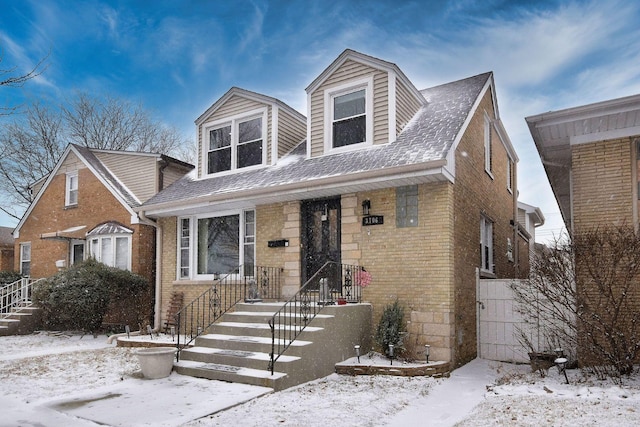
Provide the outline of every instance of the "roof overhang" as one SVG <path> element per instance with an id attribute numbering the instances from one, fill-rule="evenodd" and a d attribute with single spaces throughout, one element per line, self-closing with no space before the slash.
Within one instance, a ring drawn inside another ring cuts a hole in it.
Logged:
<path id="1" fill-rule="evenodd" d="M 526 117 L 530 132 L 533 138 L 566 226 L 571 230 L 571 147 L 575 145 L 628 137 L 640 136 L 640 94 L 632 96 Z"/>
<path id="2" fill-rule="evenodd" d="M 224 192 L 193 199 L 186 202 L 184 200 L 140 207 L 137 211 L 144 211 L 144 215 L 152 218 L 200 214 L 228 210 L 240 209 L 276 203 L 338 196 L 344 194 L 375 190 L 400 186 L 420 184 L 435 182 L 452 181 L 453 177 L 446 168 L 446 160 L 439 160 L 428 163 L 406 166 L 391 169 L 377 170 L 353 174 L 334 176 L 311 181 L 302 181 L 270 187 L 263 187 L 234 192 L 230 194 Z"/>

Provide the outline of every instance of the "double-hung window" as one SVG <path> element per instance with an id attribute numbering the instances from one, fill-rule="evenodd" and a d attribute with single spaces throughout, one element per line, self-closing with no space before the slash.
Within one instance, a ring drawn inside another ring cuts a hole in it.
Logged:
<path id="1" fill-rule="evenodd" d="M 255 257 L 255 212 L 251 210 L 227 213 L 214 216 L 179 218 L 178 237 L 179 247 L 178 272 L 179 278 L 209 279 L 219 275 L 234 274 L 241 274 L 238 268 L 244 265 L 243 274 L 252 273 Z"/>
<path id="2" fill-rule="evenodd" d="M 206 148 L 205 169 L 207 174 L 211 174 L 245 168 L 263 164 L 265 160 L 266 128 L 266 109 L 226 121 L 204 125 L 206 130 Z"/>
<path id="3" fill-rule="evenodd" d="M 331 88 L 325 91 L 325 112 L 326 116 L 325 127 L 325 147 L 327 152 L 349 150 L 367 144 L 371 144 L 373 136 L 372 117 L 372 91 L 373 84 L 371 79 L 367 78 L 359 81 Z"/>
<path id="4" fill-rule="evenodd" d="M 31 258 L 31 242 L 27 243 L 20 243 L 20 274 L 23 276 L 30 276 Z"/>
<path id="5" fill-rule="evenodd" d="M 480 239 L 481 261 L 481 270 L 485 272 L 494 273 L 493 250 L 493 222 L 484 216 L 481 216 L 480 227 Z"/>
<path id="6" fill-rule="evenodd" d="M 77 171 L 66 174 L 65 199 L 65 206 L 73 206 L 77 205 L 78 201 L 78 175 Z"/>

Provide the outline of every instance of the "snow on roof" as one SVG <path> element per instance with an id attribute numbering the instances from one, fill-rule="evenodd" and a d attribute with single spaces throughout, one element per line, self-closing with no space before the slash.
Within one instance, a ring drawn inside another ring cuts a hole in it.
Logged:
<path id="1" fill-rule="evenodd" d="M 196 180 L 192 174 L 179 180 L 144 203 L 143 208 L 150 210 L 167 204 L 184 203 L 223 195 L 232 200 L 235 193 L 255 190 L 274 191 L 284 190 L 288 184 L 304 183 L 309 187 L 326 185 L 328 180 L 338 177 L 346 178 L 360 174 L 385 173 L 398 168 L 422 165 L 427 169 L 441 166 L 444 161 L 479 95 L 491 76 L 490 72 L 420 91 L 429 102 L 420 109 L 394 142 L 369 147 L 365 149 L 311 158 L 306 158 L 305 141 L 278 161 L 277 165 L 248 171 Z"/>

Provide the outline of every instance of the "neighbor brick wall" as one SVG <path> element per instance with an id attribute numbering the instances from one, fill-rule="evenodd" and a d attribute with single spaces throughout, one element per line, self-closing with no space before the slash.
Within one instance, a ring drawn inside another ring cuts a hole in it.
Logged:
<path id="1" fill-rule="evenodd" d="M 31 278 L 49 277 L 57 273 L 58 269 L 54 263 L 58 260 L 65 260 L 69 266 L 69 241 L 63 240 L 41 239 L 41 234 L 59 231 L 78 226 L 86 227 L 74 233 L 74 237 L 84 240 L 87 232 L 99 224 L 109 221 L 116 221 L 133 230 L 131 237 L 131 268 L 133 273 L 139 274 L 146 278 L 149 284 L 148 304 L 150 308 L 153 291 L 154 282 L 155 240 L 155 230 L 153 226 L 131 223 L 131 214 L 115 197 L 88 168 L 78 168 L 78 205 L 73 207 L 65 207 L 65 192 L 66 178 L 63 167 L 58 175 L 54 176 L 22 225 L 15 243 L 16 255 L 13 268 L 20 270 L 20 243 L 31 242 Z M 88 255 L 88 248 L 85 246 L 85 254 Z M 109 319 L 117 324 L 117 319 Z M 71 163 L 77 167 L 77 163 Z"/>
<path id="2" fill-rule="evenodd" d="M 13 247 L 9 248 L 0 248 L 0 271 L 15 271 L 14 249 Z"/>
<path id="3" fill-rule="evenodd" d="M 621 225 L 625 224 L 632 226 L 634 221 L 633 206 L 634 185 L 637 185 L 637 179 L 633 180 L 633 165 L 632 144 L 629 138 L 619 139 L 586 144 L 572 145 L 572 151 L 573 231 L 579 232 L 581 228 L 588 228 L 600 225 Z"/>

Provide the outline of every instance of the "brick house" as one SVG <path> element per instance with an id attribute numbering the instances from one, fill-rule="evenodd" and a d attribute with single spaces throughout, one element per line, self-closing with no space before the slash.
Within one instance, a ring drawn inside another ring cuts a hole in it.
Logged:
<path id="1" fill-rule="evenodd" d="M 365 267 L 372 277 L 371 285 L 363 289 L 363 300 L 373 305 L 373 320 L 376 325 L 385 305 L 398 299 L 407 309 L 409 347 L 416 349 L 430 343 L 433 358 L 461 365 L 476 357 L 476 276 L 512 278 L 527 276 L 529 240 L 518 225 L 516 169 L 518 158 L 499 117 L 493 73 L 486 73 L 419 91 L 395 64 L 347 49 L 307 87 L 307 117 L 274 98 L 239 88 L 231 88 L 196 120 L 199 153 L 197 173 L 174 183 L 138 208 L 148 217 L 157 219 L 162 238 L 162 269 L 158 278 L 164 323 L 172 293 L 181 292 L 187 302 L 209 287 L 217 274 L 251 263 L 283 268 L 282 298 L 291 297 L 325 260 Z M 230 240 L 215 239 L 223 229 Z"/>
<path id="2" fill-rule="evenodd" d="M 154 224 L 137 214 L 134 209 L 161 190 L 190 171 L 193 166 L 167 156 L 158 154 L 91 149 L 70 143 L 50 174 L 39 181 L 31 188 L 36 196 L 13 232 L 15 240 L 15 270 L 32 278 L 50 277 L 60 269 L 84 260 L 90 256 L 108 265 L 130 270 L 147 278 L 151 287 L 155 281 L 155 245 L 156 233 Z"/>
<path id="3" fill-rule="evenodd" d="M 640 94 L 531 116 L 526 120 L 560 209 L 565 225 L 570 234 L 575 235 L 603 226 L 631 226 L 638 230 L 640 198 Z M 575 274 L 578 292 L 589 292 L 594 288 L 590 276 L 577 267 Z M 633 295 L 627 294 L 631 305 L 637 305 L 638 294 Z M 581 254 L 576 252 L 575 264 L 580 267 Z M 586 351 L 580 357 L 586 359 Z"/>
<path id="4" fill-rule="evenodd" d="M 14 239 L 12 233 L 12 228 L 6 227 L 0 227 L 0 271 L 13 271 L 14 267 Z"/>

